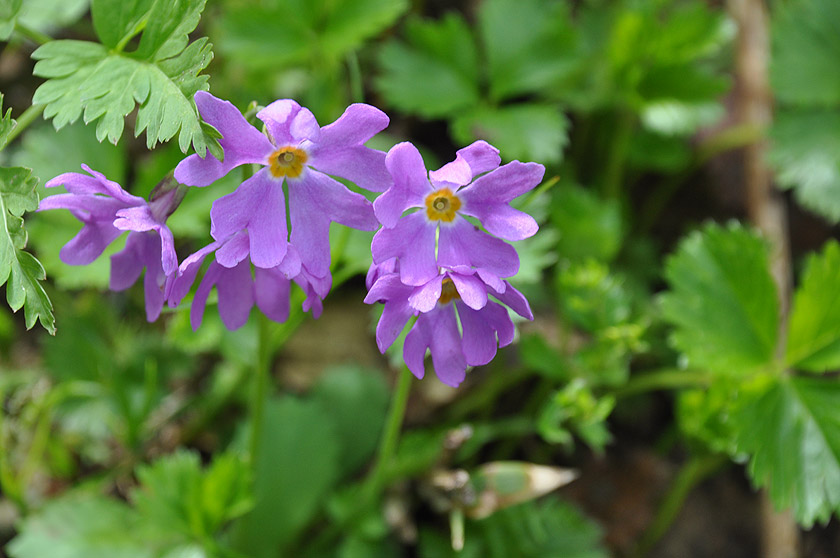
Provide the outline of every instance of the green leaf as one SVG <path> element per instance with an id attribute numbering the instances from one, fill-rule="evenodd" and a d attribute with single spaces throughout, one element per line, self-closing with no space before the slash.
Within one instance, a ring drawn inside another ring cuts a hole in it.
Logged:
<path id="1" fill-rule="evenodd" d="M 330 369 L 319 381 L 312 393 L 313 400 L 321 405 L 323 413 L 332 419 L 334 429 L 340 442 L 340 453 L 339 462 L 344 474 L 352 474 L 371 457 L 376 449 L 386 414 L 389 398 L 389 393 L 382 374 L 375 370 L 351 366 L 343 366 Z"/>
<path id="2" fill-rule="evenodd" d="M 738 426 L 736 441 L 738 449 L 751 455 L 748 471 L 754 483 L 760 487 L 766 487 L 775 506 L 782 509 L 792 508 L 797 520 L 808 529 L 816 521 L 825 522 L 840 509 L 840 384 L 836 379 L 788 378 L 773 383 L 761 393 L 751 395 L 752 399 L 734 418 Z M 742 397 L 749 396 L 742 390 Z"/>
<path id="3" fill-rule="evenodd" d="M 130 508 L 123 503 L 90 493 L 77 492 L 65 495 L 48 502 L 39 512 L 29 516 L 23 521 L 18 536 L 9 544 L 9 554 L 14 558 L 43 558 L 47 556 L 54 558 L 153 558 L 158 556 L 155 543 L 149 539 L 141 524 L 139 516 Z"/>
<path id="4" fill-rule="evenodd" d="M 16 126 L 16 121 L 11 117 L 12 109 L 9 107 L 3 115 L 2 108 L 3 96 L 0 92 L 0 150 L 2 150 L 6 145 L 8 141 L 8 136 Z"/>
<path id="5" fill-rule="evenodd" d="M 181 0 L 149 3 L 140 0 L 115 17 L 113 3 L 100 5 L 99 10 L 109 6 L 105 15 L 100 15 L 98 30 L 105 45 L 75 40 L 50 41 L 32 53 L 37 62 L 33 73 L 48 80 L 35 91 L 33 103 L 46 105 L 44 116 L 52 119 L 56 130 L 77 120 L 83 113 L 85 123 L 97 121 L 96 135 L 99 142 L 106 138 L 116 144 L 123 132 L 125 117 L 139 104 L 135 129 L 136 136 L 145 131 L 149 149 L 178 135 L 180 148 L 185 153 L 191 145 L 203 157 L 209 145 L 217 141 L 200 122 L 192 98 L 197 91 L 207 89 L 208 76 L 199 74 L 212 60 L 211 46 L 204 37 L 187 45 L 187 36 L 196 26 L 204 5 L 204 0 Z M 129 38 L 146 22 L 136 52 L 124 53 L 111 43 Z"/>
<path id="6" fill-rule="evenodd" d="M 569 54 L 575 37 L 573 29 L 570 24 L 569 9 L 565 4 L 543 0 L 489 0 L 482 3 L 478 15 L 479 27 L 489 68 L 490 94 L 494 99 L 503 99 L 529 92 L 535 92 L 566 76 L 576 62 Z"/>
<path id="7" fill-rule="evenodd" d="M 361 46 L 363 42 L 390 26 L 408 7 L 408 0 L 341 0 L 329 2 L 308 2 L 281 0 L 271 0 L 258 3 L 228 3 L 223 17 L 216 20 L 217 28 L 213 32 L 223 39 L 218 42 L 220 50 L 231 59 L 251 69 L 276 71 L 278 67 L 306 63 L 333 65 L 349 52 Z"/>
<path id="8" fill-rule="evenodd" d="M 406 24 L 407 44 L 396 41 L 387 42 L 380 51 L 379 62 L 383 72 L 376 81 L 378 89 L 390 104 L 404 111 L 418 114 L 427 118 L 435 118 L 455 114 L 461 110 L 475 105 L 479 100 L 478 82 L 479 76 L 478 55 L 472 32 L 462 17 L 449 12 L 442 20 L 436 22 L 413 19 Z"/>
<path id="9" fill-rule="evenodd" d="M 774 360 L 779 319 L 776 289 L 768 268 L 768 248 L 763 240 L 748 230 L 734 224 L 726 228 L 711 225 L 693 233 L 681 242 L 677 253 L 667 259 L 665 274 L 671 290 L 661 298 L 664 318 L 676 327 L 671 338 L 674 345 L 689 358 L 689 366 L 727 375 L 744 375 L 769 366 Z"/>
<path id="10" fill-rule="evenodd" d="M 800 109 L 779 111 L 770 133 L 772 144 L 768 159 L 776 170 L 779 187 L 793 189 L 798 202 L 833 223 L 840 221 L 840 115 L 837 110 Z"/>
<path id="11" fill-rule="evenodd" d="M 558 256 L 562 259 L 582 261 L 590 258 L 609 263 L 617 254 L 623 242 L 623 225 L 619 204 L 613 200 L 602 200 L 590 191 L 574 185 L 566 184 L 554 189 L 554 197 L 551 208 L 551 220 L 559 234 L 557 248 Z"/>
<path id="12" fill-rule="evenodd" d="M 142 26 L 148 19 L 149 12 L 155 0 L 93 0 L 91 4 L 91 14 L 96 33 L 100 40 L 105 46 L 113 48 L 120 44 L 124 39 L 133 37 L 141 31 Z"/>
<path id="13" fill-rule="evenodd" d="M 33 29 L 46 33 L 69 26 L 79 20 L 88 10 L 90 4 L 89 0 L 26 0 L 21 9 L 18 20 L 21 24 Z"/>
<path id="14" fill-rule="evenodd" d="M 568 141 L 567 133 L 568 121 L 563 113 L 554 105 L 523 103 L 497 108 L 481 107 L 457 117 L 452 124 L 452 133 L 458 141 L 465 144 L 480 139 L 485 140 L 497 147 L 504 155 L 506 159 L 514 159 L 552 164 L 559 163 L 563 157 L 563 149 Z"/>
<path id="15" fill-rule="evenodd" d="M 800 286 L 795 293 L 792 313 L 790 318 L 785 361 L 787 366 L 802 370 L 818 372 L 840 368 L 840 291 L 836 288 L 840 282 L 840 245 L 835 241 L 829 241 L 821 254 L 810 257 Z"/>
<path id="16" fill-rule="evenodd" d="M 840 4 L 831 0 L 796 0 L 774 5 L 771 36 L 773 40 L 770 72 L 774 94 L 780 102 L 793 104 L 805 107 L 821 107 L 840 104 L 840 68 L 837 63 L 840 53 L 840 37 L 837 33 L 837 28 L 840 23 Z"/>
<path id="17" fill-rule="evenodd" d="M 18 167 L 12 168 L 0 168 L 0 222 L 3 226 L 0 232 L 0 285 L 6 284 L 6 299 L 11 309 L 16 312 L 23 306 L 27 329 L 33 327 L 36 321 L 40 321 L 41 325 L 51 333 L 55 334 L 55 320 L 51 303 L 41 283 L 45 278 L 45 272 L 38 260 L 24 250 L 28 236 L 23 228 L 22 214 L 27 211 L 35 211 L 38 205 L 38 197 L 35 191 L 37 179 L 33 178 L 29 169 Z"/>
<path id="18" fill-rule="evenodd" d="M 259 455 L 255 471 L 254 493 L 256 497 L 253 510 L 238 521 L 235 536 L 238 550 L 253 558 L 273 558 L 278 556 L 278 550 L 290 542 L 311 519 L 338 478 L 339 468 L 340 445 L 330 418 L 321 405 L 314 402 L 286 397 L 267 401 Z"/>
<path id="19" fill-rule="evenodd" d="M 16 21 L 22 5 L 22 0 L 0 0 L 0 40 L 8 40 L 14 30 Z"/>

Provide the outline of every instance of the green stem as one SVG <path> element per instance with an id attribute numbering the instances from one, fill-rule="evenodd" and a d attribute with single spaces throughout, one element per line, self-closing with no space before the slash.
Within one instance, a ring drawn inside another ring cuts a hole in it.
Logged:
<path id="1" fill-rule="evenodd" d="M 31 28 L 16 21 L 15 26 L 15 31 L 21 35 L 40 45 L 43 45 L 53 40 L 53 38 L 37 30 Z"/>
<path id="2" fill-rule="evenodd" d="M 14 127 L 8 134 L 6 140 L 6 146 L 10 143 L 24 130 L 35 121 L 35 120 L 44 110 L 46 105 L 37 104 L 29 107 L 15 121 L 16 123 Z"/>
<path id="3" fill-rule="evenodd" d="M 258 334 L 252 404 L 251 402 L 251 432 L 249 452 L 252 467 L 256 468 L 263 432 L 265 404 L 268 393 L 270 374 L 271 352 L 271 330 L 269 321 L 262 313 L 258 313 Z"/>
<path id="4" fill-rule="evenodd" d="M 628 110 L 623 110 L 617 116 L 610 143 L 601 184 L 602 196 L 606 199 L 618 199 L 621 194 L 623 173 L 635 121 L 633 113 Z"/>
<path id="5" fill-rule="evenodd" d="M 367 479 L 364 489 L 365 502 L 372 505 L 379 497 L 383 488 L 385 477 L 395 453 L 404 418 L 413 375 L 405 366 L 400 373 L 397 385 L 394 392 L 380 443 L 377 459 L 373 469 Z"/>
<path id="6" fill-rule="evenodd" d="M 654 546 L 665 534 L 676 518 L 690 492 L 701 482 L 715 472 L 728 461 L 727 455 L 719 454 L 699 456 L 693 457 L 682 467 L 661 504 L 653 521 L 639 542 L 635 550 L 635 556 L 640 558 L 648 555 Z"/>
<path id="7" fill-rule="evenodd" d="M 631 377 L 627 384 L 617 390 L 614 394 L 618 399 L 651 391 L 680 389 L 685 388 L 706 387 L 712 382 L 708 373 L 698 371 L 675 369 L 663 369 Z"/>
<path id="8" fill-rule="evenodd" d="M 355 103 L 360 103 L 364 102 L 364 92 L 362 75 L 357 55 L 355 52 L 350 52 L 347 56 L 347 64 L 351 95 L 352 101 Z"/>

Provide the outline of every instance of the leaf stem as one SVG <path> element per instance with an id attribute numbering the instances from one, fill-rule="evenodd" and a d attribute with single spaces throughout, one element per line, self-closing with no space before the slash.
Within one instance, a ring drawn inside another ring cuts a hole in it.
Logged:
<path id="1" fill-rule="evenodd" d="M 629 110 L 625 109 L 618 112 L 608 152 L 601 184 L 601 194 L 606 199 L 618 199 L 621 195 L 623 173 L 635 121 L 635 115 Z"/>
<path id="2" fill-rule="evenodd" d="M 622 398 L 651 391 L 701 387 L 707 386 L 713 381 L 708 373 L 700 371 L 685 370 L 674 368 L 666 368 L 632 377 L 625 385 L 615 391 L 614 395 L 618 398 Z"/>
<path id="3" fill-rule="evenodd" d="M 382 490 L 387 471 L 395 453 L 404 418 L 413 375 L 405 366 L 400 373 L 388 413 L 379 448 L 376 462 L 366 481 L 363 491 L 366 504 L 373 504 L 378 498 Z"/>
<path id="4" fill-rule="evenodd" d="M 654 546 L 666 533 L 677 517 L 686 499 L 692 490 L 702 481 L 714 473 L 729 460 L 725 454 L 713 454 L 711 455 L 695 456 L 685 463 L 669 488 L 668 492 L 660 505 L 655 517 L 636 547 L 634 555 L 638 557 L 647 556 Z"/>
<path id="5" fill-rule="evenodd" d="M 18 22 L 15 22 L 15 31 L 24 37 L 29 39 L 39 45 L 43 45 L 53 40 L 53 38 L 35 29 L 29 27 Z"/>
<path id="6" fill-rule="evenodd" d="M 253 393 L 253 398 L 251 404 L 251 431 L 249 452 L 252 468 L 256 468 L 257 461 L 262 440 L 265 405 L 269 386 L 271 354 L 271 330 L 269 321 L 262 313 L 258 313 L 258 332 Z"/>
<path id="7" fill-rule="evenodd" d="M 26 109 L 15 121 L 16 123 L 13 129 L 8 134 L 6 140 L 6 146 L 10 143 L 24 130 L 35 121 L 38 116 L 44 111 L 46 105 L 40 104 L 35 104 Z"/>

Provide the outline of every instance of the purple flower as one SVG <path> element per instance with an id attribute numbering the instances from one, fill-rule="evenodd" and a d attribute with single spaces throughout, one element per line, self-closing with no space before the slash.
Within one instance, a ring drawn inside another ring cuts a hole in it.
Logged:
<path id="1" fill-rule="evenodd" d="M 105 248 L 125 231 L 130 231 L 124 249 L 111 257 L 110 289 L 123 290 L 133 285 L 145 267 L 146 275 L 144 280 L 146 313 L 149 321 L 157 320 L 163 305 L 165 291 L 178 266 L 173 237 L 165 221 L 183 199 L 184 188 L 165 181 L 154 191 L 150 202 L 128 193 L 117 184 L 83 164 L 82 168 L 92 176 L 79 173 L 64 173 L 47 182 L 45 186 L 49 188 L 64 185 L 68 193 L 51 196 L 41 201 L 39 210 L 67 209 L 84 224 L 79 233 L 61 249 L 60 258 L 69 265 L 87 265 L 101 255 Z"/>
<path id="2" fill-rule="evenodd" d="M 384 302 L 384 308 L 376 332 L 377 345 L 382 353 L 394 342 L 412 316 L 418 317 L 404 340 L 403 355 L 406 365 L 416 377 L 423 378 L 425 372 L 424 361 L 427 349 L 431 351 L 433 365 L 438 378 L 445 384 L 456 387 L 464 380 L 466 367 L 487 364 L 494 358 L 498 346 L 503 347 L 511 343 L 514 336 L 514 326 L 505 307 L 487 297 L 491 295 L 523 317 L 534 319 L 526 298 L 507 282 L 503 280 L 500 291 L 483 282 L 478 274 L 462 271 L 445 270 L 424 284 L 417 286 L 406 285 L 401 281 L 399 271 L 379 275 L 365 299 L 366 303 Z M 377 273 L 386 271 L 380 268 Z"/>
<path id="3" fill-rule="evenodd" d="M 485 277 L 494 281 L 515 275 L 519 267 L 519 260 L 514 248 L 500 239 L 515 241 L 535 235 L 539 227 L 532 217 L 511 207 L 509 201 L 539 185 L 544 174 L 544 167 L 539 164 L 514 161 L 500 167 L 499 151 L 485 142 L 479 141 L 458 151 L 456 159 L 439 169 L 428 173 L 419 151 L 410 143 L 397 144 L 387 153 L 386 166 L 394 181 L 394 185 L 374 202 L 376 216 L 384 226 L 374 237 L 372 245 L 373 260 L 377 265 L 391 258 L 399 258 L 401 281 L 408 285 L 423 285 L 438 275 L 438 266 L 455 270 L 462 267 L 482 270 Z M 481 231 L 463 216 L 475 217 L 493 237 Z M 403 212 L 413 208 L 420 210 L 403 216 Z"/>
<path id="4" fill-rule="evenodd" d="M 193 329 L 197 330 L 202 321 L 208 296 L 213 288 L 217 289 L 219 314 L 225 326 L 231 330 L 237 329 L 246 323 L 252 309 L 255 305 L 271 320 L 282 323 L 288 319 L 290 310 L 290 288 L 292 280 L 303 289 L 307 296 L 303 304 L 304 311 L 311 311 L 316 318 L 320 316 L 322 308 L 321 302 L 330 290 L 332 281 L 331 276 L 314 277 L 302 266 L 297 250 L 292 246 L 287 247 L 283 260 L 273 268 L 255 267 L 252 275 L 248 232 L 243 230 L 222 241 L 215 241 L 185 259 L 178 270 L 177 276 L 166 292 L 170 306 L 177 306 L 189 291 L 205 258 L 211 254 L 215 254 L 197 289 L 192 302 L 190 319 Z"/>
<path id="5" fill-rule="evenodd" d="M 215 201 L 211 211 L 211 234 L 215 240 L 222 240 L 244 229 L 248 232 L 250 259 L 257 268 L 274 268 L 285 258 L 287 246 L 286 208 L 282 186 L 284 179 L 288 187 L 291 240 L 307 270 L 316 277 L 326 277 L 330 265 L 329 226 L 334 221 L 357 229 L 374 230 L 378 224 L 369 202 L 362 196 L 352 192 L 328 174 L 345 178 L 368 190 L 379 192 L 386 190 L 392 182 L 384 165 L 385 153 L 363 146 L 365 142 L 388 125 L 389 119 L 382 111 L 369 105 L 353 104 L 332 124 L 320 128 L 311 112 L 291 100 L 277 100 L 256 114 L 266 125 L 268 137 L 251 125 L 231 103 L 219 99 L 201 90 L 194 97 L 203 119 L 218 129 L 223 136 L 220 142 L 224 150 L 224 160 L 220 161 L 209 155 L 203 159 L 194 154 L 182 161 L 175 170 L 175 178 L 186 185 L 207 186 L 241 164 L 259 164 L 264 166 L 231 193 Z"/>

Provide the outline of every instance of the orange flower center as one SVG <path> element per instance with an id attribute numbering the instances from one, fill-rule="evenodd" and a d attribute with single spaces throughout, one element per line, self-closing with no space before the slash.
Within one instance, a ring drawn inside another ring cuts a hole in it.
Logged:
<path id="1" fill-rule="evenodd" d="M 442 284 L 441 294 L 439 298 L 439 303 L 444 305 L 449 303 L 455 299 L 460 299 L 460 296 L 452 280 L 448 277 L 443 279 Z"/>
<path id="2" fill-rule="evenodd" d="M 428 195 L 425 199 L 426 213 L 429 220 L 440 220 L 446 222 L 451 222 L 455 219 L 456 212 L 461 206 L 461 200 L 448 188 L 442 188 Z"/>
<path id="3" fill-rule="evenodd" d="M 302 173 L 304 165 L 308 158 L 306 152 L 297 148 L 287 146 L 279 149 L 269 156 L 269 169 L 272 175 L 276 178 L 280 178 L 286 176 L 290 178 L 296 178 Z"/>

